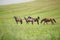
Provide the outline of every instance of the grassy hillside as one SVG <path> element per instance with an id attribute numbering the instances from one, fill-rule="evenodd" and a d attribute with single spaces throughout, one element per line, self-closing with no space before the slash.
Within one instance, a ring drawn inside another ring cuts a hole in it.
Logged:
<path id="1" fill-rule="evenodd" d="M 0 40 L 60 40 L 60 0 L 37 0 L 33 2 L 29 2 L 20 4 L 15 4 L 3 6 L 0 6 Z M 40 23 L 38 26 L 37 23 L 34 23 L 34 25 L 30 24 L 32 23 L 26 24 L 25 19 L 22 25 L 20 23 L 18 24 L 17 25 L 13 17 L 14 16 L 20 17 L 24 19 L 24 17 L 26 17 L 30 16 L 35 17 L 39 16 L 40 18 L 40 22 L 41 20 L 41 19 L 46 18 L 55 18 L 57 22 L 57 24 L 56 22 L 53 26 L 51 23 L 45 24 L 45 25 Z"/>

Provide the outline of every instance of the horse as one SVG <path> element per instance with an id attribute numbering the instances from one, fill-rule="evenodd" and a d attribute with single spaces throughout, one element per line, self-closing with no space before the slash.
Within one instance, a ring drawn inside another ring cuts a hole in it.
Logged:
<path id="1" fill-rule="evenodd" d="M 29 17 L 28 18 L 24 17 L 25 21 L 26 19 L 26 23 L 27 23 L 31 22 L 33 25 L 33 22 L 37 22 L 38 25 L 39 23 L 39 21 L 40 17 L 35 18 Z"/>
<path id="2" fill-rule="evenodd" d="M 21 25 L 22 23 L 23 22 L 21 18 L 17 18 L 15 15 L 14 18 L 17 24 L 18 24 L 19 21 L 20 23 Z"/>
<path id="3" fill-rule="evenodd" d="M 51 22 L 53 25 L 55 21 L 56 24 L 56 20 L 52 18 L 45 18 L 41 20 L 41 24 L 44 20 L 44 25 L 46 23 L 47 25 L 47 22 Z"/>

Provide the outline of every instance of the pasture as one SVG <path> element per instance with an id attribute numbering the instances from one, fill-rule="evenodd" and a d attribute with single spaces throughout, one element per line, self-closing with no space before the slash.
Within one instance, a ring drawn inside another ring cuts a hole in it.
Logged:
<path id="1" fill-rule="evenodd" d="M 37 0 L 33 2 L 29 2 L 20 4 L 15 4 L 3 6 L 0 6 L 0 40 L 60 40 L 60 0 Z M 23 23 L 24 24 L 17 23 L 19 24 L 16 24 L 15 19 L 12 17 L 15 16 L 22 18 L 23 19 L 25 18 L 23 17 L 27 17 L 30 16 L 36 18 L 38 15 L 40 17 L 40 21 L 44 18 L 53 18 L 58 22 L 53 25 L 51 23 L 45 24 L 45 25 L 40 23 L 38 26 L 37 23 L 34 22 L 33 26 L 31 23 L 27 24 L 26 24 L 25 20 L 23 20 Z"/>

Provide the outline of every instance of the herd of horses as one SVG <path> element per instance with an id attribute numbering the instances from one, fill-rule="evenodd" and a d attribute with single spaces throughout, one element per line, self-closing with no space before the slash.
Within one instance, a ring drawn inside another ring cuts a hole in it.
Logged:
<path id="1" fill-rule="evenodd" d="M 40 18 L 39 16 L 36 18 L 34 18 L 29 16 L 26 18 L 25 16 L 24 19 L 20 18 L 19 18 L 15 16 L 14 17 L 14 18 L 17 24 L 18 24 L 19 21 L 22 25 L 23 21 L 24 20 L 25 20 L 27 24 L 30 22 L 33 24 L 35 22 L 37 22 L 38 26 L 39 24 L 40 23 L 44 22 L 44 25 L 46 23 L 47 25 L 49 21 L 50 22 L 53 24 L 57 22 L 56 21 L 54 18 L 45 18 L 41 20 L 41 22 L 39 22 Z"/>

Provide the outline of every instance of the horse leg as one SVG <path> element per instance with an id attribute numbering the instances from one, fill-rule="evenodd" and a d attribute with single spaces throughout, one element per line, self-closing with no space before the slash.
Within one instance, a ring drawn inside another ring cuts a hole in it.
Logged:
<path id="1" fill-rule="evenodd" d="M 53 24 L 54 24 L 52 20 L 51 22 Z"/>
<path id="2" fill-rule="evenodd" d="M 32 24 L 33 26 L 33 22 L 32 20 Z"/>
<path id="3" fill-rule="evenodd" d="M 26 25 L 27 24 L 30 22 L 26 21 Z"/>
<path id="4" fill-rule="evenodd" d="M 48 24 L 47 21 L 46 24 Z"/>
<path id="5" fill-rule="evenodd" d="M 22 21 L 19 22 L 22 24 Z"/>
<path id="6" fill-rule="evenodd" d="M 36 23 L 39 25 L 39 22 Z"/>
<path id="7" fill-rule="evenodd" d="M 26 24 L 28 24 L 28 21 L 26 19 Z"/>
<path id="8" fill-rule="evenodd" d="M 46 22 L 44 20 L 44 26 Z"/>
<path id="9" fill-rule="evenodd" d="M 37 21 L 38 26 L 39 25 L 39 21 Z"/>

